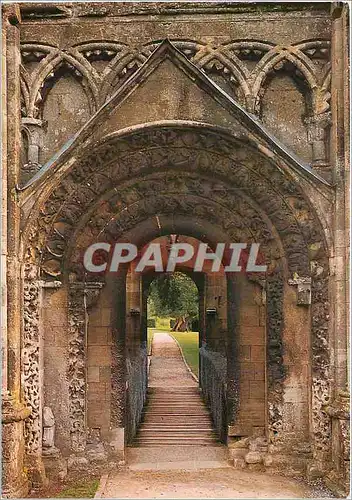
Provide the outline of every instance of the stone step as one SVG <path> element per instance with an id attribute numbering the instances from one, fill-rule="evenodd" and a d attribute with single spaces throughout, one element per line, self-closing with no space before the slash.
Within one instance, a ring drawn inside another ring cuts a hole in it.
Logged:
<path id="1" fill-rule="evenodd" d="M 172 422 L 168 423 L 155 423 L 149 422 L 151 423 L 145 423 L 141 424 L 140 429 L 158 429 L 162 430 L 165 429 L 176 430 L 183 429 L 196 430 L 209 429 L 213 429 L 212 425 L 204 423 L 200 424 L 177 423 L 176 424 Z"/>
<path id="2" fill-rule="evenodd" d="M 159 461 L 171 462 L 175 462 L 187 460 L 223 460 L 227 461 L 228 457 L 228 449 L 220 443 L 214 442 L 205 446 L 202 445 L 198 448 L 195 444 L 187 445 L 174 445 L 169 449 L 165 446 L 160 454 L 160 445 L 155 446 L 155 450 L 153 450 L 153 445 L 149 444 L 141 448 L 129 446 L 127 450 L 127 459 L 129 464 L 142 463 L 147 463 Z"/>
<path id="3" fill-rule="evenodd" d="M 203 408 L 207 409 L 207 405 L 205 403 L 197 401 L 191 402 L 176 402 L 173 400 L 169 400 L 171 401 L 148 401 L 145 406 L 145 408 L 148 408 L 156 406 L 161 407 L 166 407 L 164 408 L 172 407 L 186 409 L 190 407 L 192 408 L 197 407 Z"/>
<path id="4" fill-rule="evenodd" d="M 144 412 L 142 415 L 143 418 L 147 418 L 152 415 L 155 416 L 169 418 L 167 419 L 173 418 L 177 420 L 183 419 L 185 421 L 193 421 L 198 419 L 201 420 L 205 420 L 212 421 L 210 416 L 208 412 L 195 412 L 187 414 L 181 412 L 175 413 L 177 412 L 154 411 L 150 410 L 149 412 Z"/>
<path id="5" fill-rule="evenodd" d="M 200 437 L 204 437 L 204 435 L 211 436 L 215 436 L 214 430 L 210 429 L 177 429 L 179 430 L 173 429 L 139 429 L 137 436 L 137 438 L 143 436 L 161 436 L 168 435 L 177 437 L 186 436 Z"/>
<path id="6" fill-rule="evenodd" d="M 156 439 L 154 438 L 149 440 L 145 438 L 141 439 L 136 439 L 133 444 L 135 446 L 141 446 L 139 447 L 148 446 L 152 447 L 157 446 L 177 446 L 181 445 L 198 446 L 208 446 L 209 444 L 213 445 L 217 442 L 215 438 L 185 438 L 181 439 L 173 440 L 167 438 L 163 439 Z"/>
<path id="7" fill-rule="evenodd" d="M 152 407 L 154 408 L 147 409 L 143 411 L 143 414 L 155 414 L 174 415 L 172 414 L 178 415 L 182 415 L 186 416 L 191 415 L 196 415 L 203 416 L 208 415 L 208 413 L 206 409 L 199 408 L 189 409 L 185 411 L 182 411 L 182 409 L 174 408 L 157 408 Z"/>

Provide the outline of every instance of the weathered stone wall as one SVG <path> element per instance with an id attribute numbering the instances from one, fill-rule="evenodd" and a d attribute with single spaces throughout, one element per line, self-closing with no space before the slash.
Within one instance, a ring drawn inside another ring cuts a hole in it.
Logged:
<path id="1" fill-rule="evenodd" d="M 83 5 L 61 7 L 50 18 L 50 9 L 35 7 L 23 9 L 24 18 L 21 26 L 23 97 L 23 116 L 39 120 L 26 125 L 32 137 L 39 130 L 40 140 L 39 164 L 47 161 L 85 122 L 141 65 L 157 46 L 159 40 L 169 38 L 193 63 L 201 68 L 233 97 L 251 112 L 257 114 L 275 135 L 307 161 L 314 159 L 324 162 L 325 158 L 313 158 L 312 144 L 320 140 L 317 135 L 325 137 L 323 120 L 327 109 L 328 92 L 327 87 L 331 22 L 327 8 L 298 10 L 281 8 L 281 12 L 251 8 L 220 7 L 203 4 L 195 22 L 191 5 L 186 11 L 156 3 L 146 6 L 143 17 L 133 8 L 115 4 L 105 4 L 103 12 L 99 6 L 87 8 Z M 203 109 L 203 117 L 214 112 L 212 102 L 199 93 L 193 95 L 183 86 L 176 82 L 169 67 L 147 82 L 149 99 L 140 111 L 143 115 L 150 107 L 157 116 L 156 107 L 161 107 L 166 120 L 169 110 L 191 106 L 193 114 Z M 132 108 L 132 117 L 136 123 L 145 123 L 143 116 L 136 116 Z M 321 132 L 313 130 L 312 122 L 322 124 Z M 124 115 L 128 116 L 130 110 L 124 109 Z M 35 19 L 45 18 L 44 24 Z M 133 97 L 138 100 L 138 93 Z"/>
<path id="2" fill-rule="evenodd" d="M 99 298 L 89 312 L 87 347 L 87 422 L 90 432 L 94 432 L 102 441 L 108 439 L 111 415 L 110 413 L 112 393 L 111 380 L 111 350 L 113 342 L 112 335 L 112 316 L 111 311 L 113 306 L 111 292 L 106 286 L 101 291 Z"/>
<path id="3" fill-rule="evenodd" d="M 56 420 L 55 439 L 57 445 L 65 455 L 69 454 L 71 450 L 71 444 L 70 427 L 68 423 L 70 419 L 69 404 L 69 381 L 67 376 L 69 359 L 69 337 L 68 318 L 67 287 L 59 288 L 45 288 L 43 296 L 43 327 L 44 347 L 43 351 L 44 361 L 44 374 L 43 378 L 44 386 L 44 396 L 45 406 L 49 406 L 52 410 Z"/>
<path id="4" fill-rule="evenodd" d="M 265 413 L 266 391 L 265 383 L 266 351 L 266 329 L 265 324 L 266 320 L 265 307 L 263 301 L 262 290 L 260 286 L 250 282 L 241 276 L 235 291 L 238 296 L 238 301 L 236 305 L 238 309 L 233 333 L 229 331 L 229 335 L 238 335 L 238 358 L 240 378 L 239 389 L 239 409 L 235 419 L 229 429 L 229 436 L 249 436 L 256 430 L 260 433 L 265 431 Z"/>

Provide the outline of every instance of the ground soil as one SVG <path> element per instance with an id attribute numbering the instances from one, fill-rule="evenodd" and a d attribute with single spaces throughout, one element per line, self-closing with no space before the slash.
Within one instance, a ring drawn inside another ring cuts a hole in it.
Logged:
<path id="1" fill-rule="evenodd" d="M 241 471 L 230 468 L 228 469 L 218 469 L 191 471 L 135 472 L 127 470 L 120 471 L 116 474 L 111 473 L 104 489 L 103 498 L 189 498 L 298 498 L 321 498 L 327 494 L 300 481 L 270 474 Z"/>

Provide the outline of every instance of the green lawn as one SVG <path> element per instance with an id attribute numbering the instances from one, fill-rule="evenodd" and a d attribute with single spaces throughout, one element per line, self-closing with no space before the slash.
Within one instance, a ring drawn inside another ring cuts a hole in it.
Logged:
<path id="1" fill-rule="evenodd" d="M 147 331 L 147 350 L 148 356 L 151 352 L 151 347 L 153 339 L 154 331 L 155 333 L 156 329 L 148 328 Z"/>
<path id="2" fill-rule="evenodd" d="M 99 479 L 89 479 L 91 480 L 80 481 L 64 489 L 58 494 L 57 494 L 56 498 L 93 498 L 96 492 L 99 485 Z"/>
<path id="3" fill-rule="evenodd" d="M 199 375 L 199 357 L 198 332 L 169 332 L 179 343 L 183 352 L 186 361 L 194 374 L 198 377 Z"/>

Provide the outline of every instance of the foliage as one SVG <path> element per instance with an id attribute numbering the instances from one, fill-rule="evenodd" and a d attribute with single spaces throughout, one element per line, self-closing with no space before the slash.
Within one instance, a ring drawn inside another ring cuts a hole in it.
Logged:
<path id="1" fill-rule="evenodd" d="M 193 280 L 183 273 L 176 272 L 171 274 L 166 273 L 154 280 L 151 284 L 149 289 L 148 304 L 148 316 L 171 317 L 185 317 L 191 319 L 198 317 L 198 290 Z"/>

